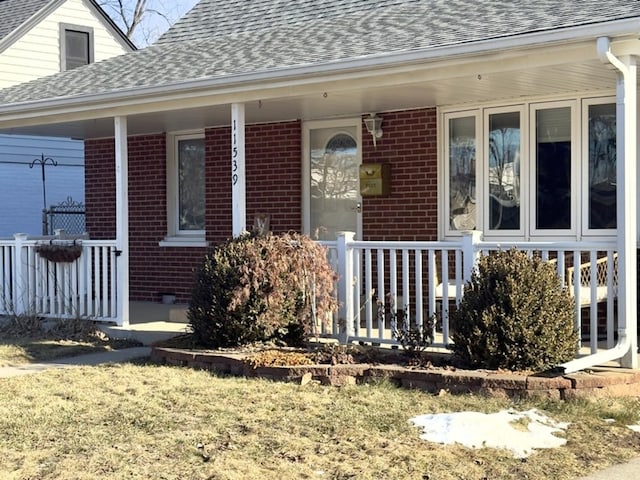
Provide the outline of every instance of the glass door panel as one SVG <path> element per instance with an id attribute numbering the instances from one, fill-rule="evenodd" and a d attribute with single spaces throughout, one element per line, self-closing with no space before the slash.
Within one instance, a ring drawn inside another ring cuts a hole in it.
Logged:
<path id="1" fill-rule="evenodd" d="M 359 158 L 356 125 L 346 127 L 324 128 L 310 130 L 310 224 L 312 237 L 322 240 L 335 240 L 337 232 L 344 231 L 358 232 L 361 199 L 359 193 Z"/>

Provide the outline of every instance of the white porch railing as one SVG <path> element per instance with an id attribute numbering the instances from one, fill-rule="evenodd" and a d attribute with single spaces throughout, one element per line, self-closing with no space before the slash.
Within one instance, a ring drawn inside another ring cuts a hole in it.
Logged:
<path id="1" fill-rule="evenodd" d="M 405 242 L 353 241 L 353 234 L 348 232 L 340 235 L 336 242 L 322 242 L 329 249 L 329 258 L 339 274 L 338 295 L 340 310 L 332 323 L 320 333 L 342 340 L 384 344 L 397 344 L 392 334 L 392 320 L 403 317 L 420 327 L 426 319 L 436 318 L 434 347 L 446 347 L 451 344 L 449 317 L 449 310 L 462 299 L 465 282 L 470 279 L 472 270 L 479 255 L 514 247 L 540 257 L 555 264 L 560 278 L 575 299 L 575 324 L 590 352 L 595 353 L 600 348 L 614 348 L 616 333 L 618 279 L 616 242 L 496 242 L 480 241 L 480 231 L 463 236 L 460 241 L 432 242 Z"/>
<path id="2" fill-rule="evenodd" d="M 42 243 L 68 245 L 70 241 L 52 237 L 29 238 L 23 234 L 16 234 L 13 240 L 0 240 L 0 315 L 27 313 L 44 317 L 61 318 L 87 318 L 98 320 L 118 321 L 116 254 L 115 241 L 79 240 L 75 243 L 82 246 L 82 252 L 79 258 L 71 262 L 53 262 L 41 257 L 36 250 Z"/>

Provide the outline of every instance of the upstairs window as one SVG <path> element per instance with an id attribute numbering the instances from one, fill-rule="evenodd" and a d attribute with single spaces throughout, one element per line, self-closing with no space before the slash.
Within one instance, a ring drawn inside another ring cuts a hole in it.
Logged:
<path id="1" fill-rule="evenodd" d="M 85 27 L 61 24 L 60 31 L 61 61 L 61 70 L 64 71 L 86 65 L 93 62 L 93 29 Z"/>

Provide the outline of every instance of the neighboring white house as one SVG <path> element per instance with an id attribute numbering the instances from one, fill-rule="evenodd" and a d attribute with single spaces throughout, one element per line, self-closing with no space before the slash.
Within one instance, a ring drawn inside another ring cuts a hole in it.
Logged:
<path id="1" fill-rule="evenodd" d="M 93 0 L 0 0 L 0 89 L 132 51 L 136 48 Z M 0 237 L 6 237 L 18 232 L 40 235 L 42 228 L 42 214 L 44 197 L 41 162 L 42 158 L 50 158 L 58 164 L 54 167 L 51 161 L 46 161 L 45 166 L 47 207 L 60 203 L 71 197 L 76 201 L 84 202 L 84 150 L 83 141 L 50 137 L 32 137 L 21 135 L 0 135 Z"/>

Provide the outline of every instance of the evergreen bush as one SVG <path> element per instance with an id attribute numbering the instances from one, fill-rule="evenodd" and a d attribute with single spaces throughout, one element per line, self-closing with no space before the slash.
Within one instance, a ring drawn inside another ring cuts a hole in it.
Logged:
<path id="1" fill-rule="evenodd" d="M 574 326 L 574 300 L 562 286 L 553 263 L 543 261 L 537 256 L 529 257 L 526 253 L 513 249 L 494 253 L 481 257 L 470 281 L 465 288 L 465 292 L 458 309 L 450 313 L 454 353 L 469 367 L 479 368 L 540 371 L 574 358 L 578 343 L 578 334 Z"/>
<path id="2" fill-rule="evenodd" d="M 315 325 L 315 319 L 323 319 L 338 307 L 333 293 L 335 274 L 327 260 L 326 249 L 306 236 L 293 233 L 278 235 L 265 235 L 247 234 L 229 240 L 213 249 L 205 258 L 203 263 L 197 272 L 188 313 L 189 323 L 199 344 L 212 348 L 231 347 L 255 342 L 275 340 L 292 345 L 300 345 Z"/>

